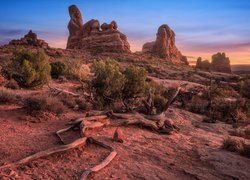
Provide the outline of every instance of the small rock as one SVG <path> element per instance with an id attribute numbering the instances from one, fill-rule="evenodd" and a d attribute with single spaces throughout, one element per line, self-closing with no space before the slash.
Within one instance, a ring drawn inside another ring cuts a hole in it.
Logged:
<path id="1" fill-rule="evenodd" d="M 125 137 L 121 129 L 117 128 L 114 133 L 113 137 L 113 141 L 114 141 L 122 143 L 124 142 Z"/>

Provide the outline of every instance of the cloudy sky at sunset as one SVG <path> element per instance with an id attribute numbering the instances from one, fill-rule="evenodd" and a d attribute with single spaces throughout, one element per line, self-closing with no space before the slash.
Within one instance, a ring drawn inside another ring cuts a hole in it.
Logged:
<path id="1" fill-rule="evenodd" d="M 68 34 L 67 26 L 69 19 L 68 11 L 67 9 L 69 5 L 76 4 L 81 11 L 85 22 L 91 19 L 98 19 L 100 23 L 107 22 L 114 20 L 118 23 L 119 30 L 127 35 L 132 51 L 139 51 L 144 43 L 155 39 L 157 28 L 162 24 L 167 24 L 176 32 L 176 42 L 178 47 L 183 54 L 189 57 L 190 62 L 200 56 L 208 58 L 213 54 L 220 51 L 224 51 L 230 58 L 232 64 L 250 64 L 250 0 L 44 0 L 40 1 L 36 0 L 1 0 L 0 13 L 0 44 L 6 44 L 12 39 L 19 38 L 25 34 L 31 29 L 38 34 L 38 37 L 45 40 L 53 47 L 65 48 Z"/>

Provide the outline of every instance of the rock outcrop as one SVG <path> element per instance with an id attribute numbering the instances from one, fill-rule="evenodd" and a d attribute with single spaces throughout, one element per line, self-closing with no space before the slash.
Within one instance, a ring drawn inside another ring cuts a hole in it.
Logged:
<path id="1" fill-rule="evenodd" d="M 210 71 L 211 65 L 209 61 L 207 60 L 202 60 L 202 58 L 200 57 L 197 59 L 196 66 L 195 68 L 198 69 L 205 71 Z"/>
<path id="2" fill-rule="evenodd" d="M 77 6 L 73 5 L 69 7 L 70 21 L 68 25 L 69 35 L 67 45 L 67 49 L 80 49 L 87 50 L 93 53 L 102 53 L 106 52 L 111 53 L 126 53 L 130 52 L 130 46 L 125 35 L 118 31 L 118 24 L 113 20 L 110 24 L 104 23 L 100 25 L 99 21 L 93 19 L 85 23 L 83 21 L 81 13 Z"/>
<path id="3" fill-rule="evenodd" d="M 172 62 L 175 63 L 179 64 L 180 63 L 187 64 L 186 58 L 185 58 L 177 48 L 175 44 L 175 35 L 174 31 L 167 25 L 165 24 L 161 26 L 158 29 L 156 40 L 157 41 L 147 43 L 143 45 L 142 52 L 145 53 L 149 53 Z"/>
<path id="4" fill-rule="evenodd" d="M 227 58 L 225 53 L 218 53 L 212 56 L 211 69 L 213 71 L 221 72 L 226 73 L 232 73 L 230 63 L 230 61 L 228 57 Z"/>
<path id="5" fill-rule="evenodd" d="M 37 34 L 31 31 L 31 30 L 22 38 L 17 40 L 13 40 L 9 42 L 9 45 L 17 45 L 28 46 L 32 46 L 47 49 L 45 48 L 49 48 L 48 43 L 47 43 L 43 40 L 37 38 Z"/>
<path id="6" fill-rule="evenodd" d="M 227 58 L 225 53 L 217 53 L 212 56 L 212 60 L 211 64 L 208 60 L 202 60 L 200 57 L 197 59 L 196 68 L 199 69 L 206 71 L 212 71 L 226 73 L 232 73 L 231 68 L 230 61 L 228 57 Z"/>

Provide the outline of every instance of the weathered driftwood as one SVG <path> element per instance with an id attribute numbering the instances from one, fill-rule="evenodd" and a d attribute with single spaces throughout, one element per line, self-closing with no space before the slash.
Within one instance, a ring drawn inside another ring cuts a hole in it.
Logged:
<path id="1" fill-rule="evenodd" d="M 105 144 L 94 139 L 95 138 L 90 137 L 89 140 L 92 143 L 94 143 L 106 149 L 111 150 L 111 153 L 99 164 L 91 168 L 84 171 L 81 176 L 81 180 L 86 180 L 87 178 L 91 173 L 99 171 L 104 168 L 114 159 L 117 154 L 117 153 L 112 147 Z"/>
<path id="2" fill-rule="evenodd" d="M 57 96 L 63 93 L 66 94 L 72 95 L 72 96 L 76 97 L 80 97 L 80 95 L 72 92 L 70 91 L 65 90 L 60 88 L 52 87 L 51 87 L 48 85 L 49 88 L 53 95 L 54 94 Z"/>
<path id="3" fill-rule="evenodd" d="M 97 120 L 102 120 L 107 119 L 107 116 L 105 115 L 99 115 L 101 116 L 97 116 L 82 118 L 80 118 L 73 121 L 71 121 L 67 124 L 71 125 L 68 127 L 57 131 L 56 134 L 59 138 L 62 143 L 65 144 L 66 144 L 61 136 L 61 134 L 66 132 L 72 129 L 79 129 L 81 137 L 85 137 L 86 135 L 86 130 L 89 129 L 93 129 L 100 128 L 104 126 L 109 124 L 109 122 L 100 122 Z"/>
<path id="4" fill-rule="evenodd" d="M 153 112 L 154 105 L 153 96 L 152 89 L 150 89 L 149 92 L 148 96 L 146 100 L 143 100 L 144 105 L 147 111 L 147 113 L 146 111 L 147 115 L 151 115 Z"/>
<path id="5" fill-rule="evenodd" d="M 84 138 L 80 138 L 69 144 L 65 145 L 61 145 L 42 151 L 41 151 L 37 153 L 20 160 L 14 163 L 8 164 L 0 167 L 0 170 L 7 168 L 19 166 L 18 165 L 24 164 L 37 159 L 49 156 L 50 155 L 61 152 L 64 152 L 71 149 L 81 146 L 86 144 L 87 137 L 82 137 Z"/>
<path id="6" fill-rule="evenodd" d="M 92 119 L 93 118 L 87 117 L 85 118 L 78 119 L 70 123 L 72 125 L 67 128 L 57 131 L 56 135 L 57 134 L 62 143 L 65 143 L 60 135 L 60 133 L 66 132 L 67 131 L 73 128 L 78 127 L 80 131 L 81 136 L 84 137 L 86 136 L 86 130 L 90 128 L 97 128 L 102 127 L 106 124 L 103 123 L 90 121 L 86 121 L 86 119 Z M 111 152 L 108 157 L 107 157 L 99 164 L 91 168 L 84 171 L 81 177 L 81 180 L 86 180 L 90 173 L 96 172 L 102 169 L 108 165 L 114 158 L 117 154 L 117 153 L 112 147 L 98 141 L 91 137 L 88 137 L 88 142 L 97 144 L 98 145 L 106 149 L 111 150 Z M 107 119 L 107 116 L 106 117 Z"/>

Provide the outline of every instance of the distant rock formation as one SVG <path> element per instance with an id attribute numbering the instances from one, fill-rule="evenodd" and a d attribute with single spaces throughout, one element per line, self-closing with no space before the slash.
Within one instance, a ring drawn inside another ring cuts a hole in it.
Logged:
<path id="1" fill-rule="evenodd" d="M 74 5 L 70 5 L 69 10 L 70 20 L 68 25 L 69 35 L 67 45 L 67 49 L 80 49 L 87 50 L 93 53 L 113 52 L 114 53 L 126 53 L 130 52 L 130 46 L 125 35 L 118 31 L 118 24 L 113 20 L 110 24 L 104 23 L 100 26 L 99 21 L 93 19 L 89 21 L 84 24 L 80 10 Z"/>
<path id="2" fill-rule="evenodd" d="M 175 45 L 175 35 L 174 31 L 167 25 L 165 24 L 161 26 L 158 29 L 156 40 L 157 41 L 145 43 L 143 46 L 142 51 L 144 53 L 149 53 L 165 59 L 177 64 L 180 63 L 186 64 L 188 63 L 186 58 L 181 53 L 177 48 Z"/>
<path id="3" fill-rule="evenodd" d="M 212 60 L 211 64 L 208 60 L 201 60 L 203 59 L 199 57 L 197 60 L 196 67 L 198 69 L 200 69 L 206 71 L 211 71 L 227 73 L 232 73 L 231 68 L 230 61 L 228 57 L 227 58 L 225 53 L 217 53 L 212 56 Z"/>
<path id="4" fill-rule="evenodd" d="M 232 73 L 230 63 L 230 61 L 228 57 L 227 58 L 225 53 L 217 53 L 212 56 L 211 69 L 213 71 L 228 73 Z"/>
<path id="5" fill-rule="evenodd" d="M 196 65 L 196 69 L 198 69 L 206 71 L 210 71 L 211 64 L 210 63 L 208 60 L 202 60 L 202 59 L 200 56 L 197 60 Z"/>
<path id="6" fill-rule="evenodd" d="M 47 43 L 43 40 L 37 38 L 37 34 L 36 34 L 30 30 L 23 38 L 17 40 L 13 40 L 9 42 L 9 45 L 17 45 L 28 46 L 32 46 L 46 49 L 49 48 L 48 43 Z"/>

